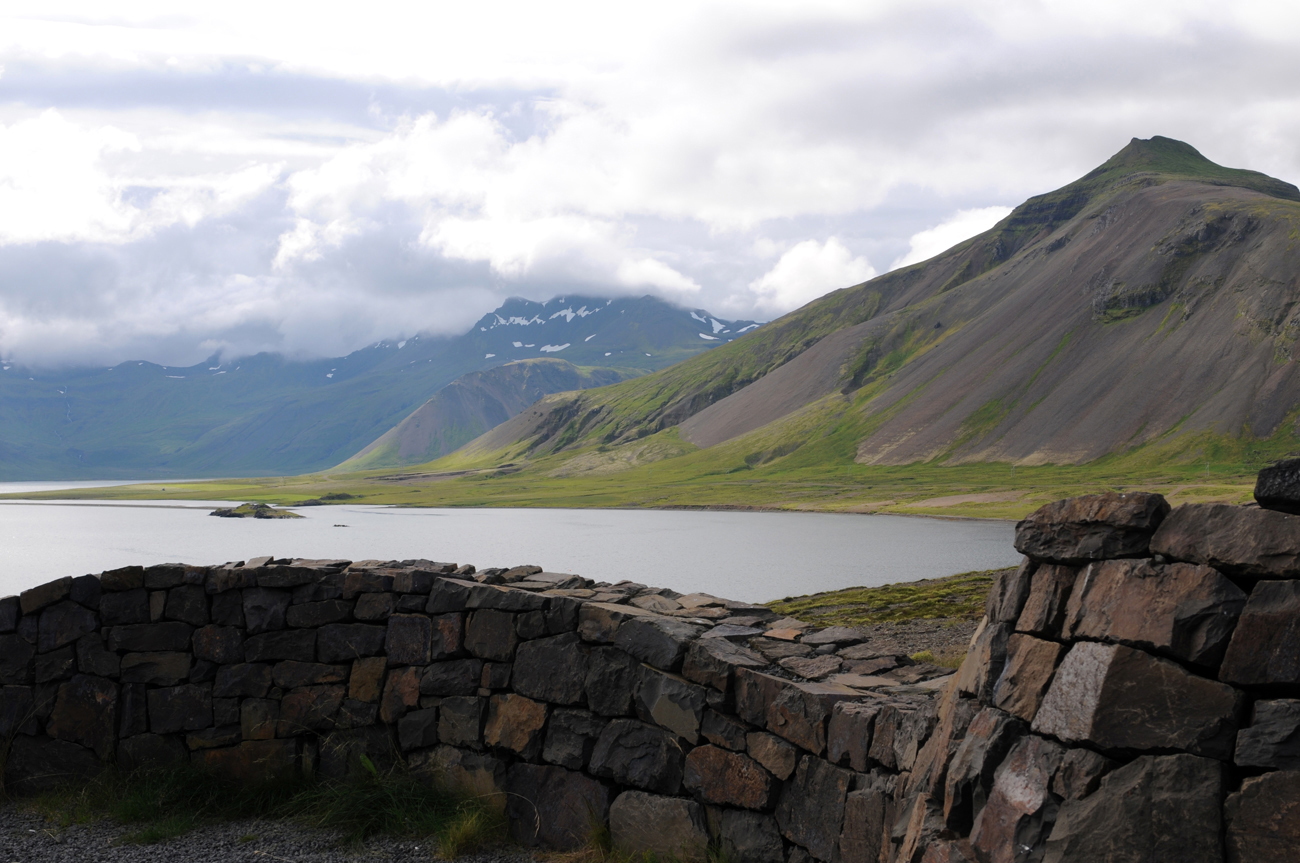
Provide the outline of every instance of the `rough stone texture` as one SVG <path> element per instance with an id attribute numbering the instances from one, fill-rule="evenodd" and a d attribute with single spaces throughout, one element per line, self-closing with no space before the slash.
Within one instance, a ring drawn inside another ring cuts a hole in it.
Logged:
<path id="1" fill-rule="evenodd" d="M 979 859 L 988 863 L 1010 863 L 1041 858 L 1042 850 L 1056 817 L 1058 804 L 1050 792 L 1050 782 L 1064 755 L 1063 747 L 1055 743 L 1032 735 L 1020 739 L 997 770 L 988 801 L 975 819 L 970 836 L 971 845 Z"/>
<path id="2" fill-rule="evenodd" d="M 646 616 L 631 618 L 620 624 L 613 643 L 635 658 L 653 667 L 674 672 L 681 667 L 688 646 L 705 630 L 701 627 L 675 618 Z"/>
<path id="3" fill-rule="evenodd" d="M 417 774 L 426 774 L 437 783 L 456 793 L 484 801 L 504 813 L 507 798 L 504 792 L 506 781 L 506 763 L 491 754 L 473 752 L 447 745 L 442 745 L 431 752 L 413 754 L 409 761 L 410 769 Z"/>
<path id="4" fill-rule="evenodd" d="M 611 647 L 595 647 L 590 650 L 584 687 L 589 708 L 594 712 L 603 716 L 625 716 L 632 712 L 633 694 L 640 676 L 642 666 L 632 657 L 620 649 Z"/>
<path id="5" fill-rule="evenodd" d="M 793 774 L 798 764 L 799 752 L 795 747 L 778 737 L 767 732 L 751 732 L 746 736 L 747 753 L 778 779 L 784 781 Z"/>
<path id="6" fill-rule="evenodd" d="M 993 696 L 993 692 L 1006 663 L 1007 645 L 1013 630 L 1011 624 L 991 623 L 986 618 L 980 624 L 972 638 L 970 649 L 958 673 L 958 687 L 960 691 L 976 698 L 982 703 L 989 703 Z"/>
<path id="7" fill-rule="evenodd" d="M 958 834 L 969 833 L 976 816 L 982 811 L 993 785 L 996 770 L 1013 746 L 1026 732 L 1024 725 L 1008 714 L 993 708 L 984 708 L 972 720 L 947 769 L 943 785 L 943 815 L 946 826 Z"/>
<path id="8" fill-rule="evenodd" d="M 350 670 L 348 665 L 329 665 L 318 663 L 305 663 L 291 660 L 278 663 L 272 667 L 272 680 L 275 685 L 286 689 L 310 685 L 343 683 L 347 681 Z"/>
<path id="9" fill-rule="evenodd" d="M 243 634 L 239 628 L 231 626 L 207 625 L 196 630 L 192 637 L 192 647 L 195 658 L 225 665 L 244 661 Z"/>
<path id="10" fill-rule="evenodd" d="M 1091 863 L 1095 861 L 1179 861 L 1183 863 L 1218 863 L 1223 860 L 1221 834 L 1224 770 L 1219 762 L 1189 755 L 1142 757 L 1104 777 L 1097 791 L 1081 800 L 1067 801 L 1061 806 L 1045 850 L 1044 863 Z M 1247 858 L 1260 861 L 1282 859 L 1264 855 Z"/>
<path id="11" fill-rule="evenodd" d="M 112 756 L 116 741 L 118 688 L 113 682 L 103 678 L 78 673 L 70 681 L 59 686 L 57 700 L 46 726 L 46 732 L 53 738 L 83 745 L 93 750 L 99 759 L 104 760 Z"/>
<path id="12" fill-rule="evenodd" d="M 147 694 L 149 725 L 151 731 L 160 734 L 200 730 L 212 725 L 212 686 L 188 684 L 179 686 L 150 689 Z"/>
<path id="13" fill-rule="evenodd" d="M 104 765 L 91 750 L 74 743 L 56 739 L 21 735 L 12 742 L 4 767 L 5 789 L 25 794 L 50 790 L 73 780 L 88 778 L 99 773 Z"/>
<path id="14" fill-rule="evenodd" d="M 250 698 L 244 700 L 241 706 L 240 722 L 242 738 L 248 740 L 261 740 L 274 739 L 278 725 L 280 704 L 278 699 Z"/>
<path id="15" fill-rule="evenodd" d="M 245 589 L 243 593 L 243 610 L 248 634 L 252 635 L 284 629 L 286 624 L 286 614 L 293 595 L 289 591 L 269 589 L 257 587 Z"/>
<path id="16" fill-rule="evenodd" d="M 884 705 L 877 702 L 840 702 L 834 706 L 828 729 L 828 760 L 833 763 L 848 766 L 859 772 L 866 772 L 868 765 L 868 756 L 875 719 Z"/>
<path id="17" fill-rule="evenodd" d="M 100 622 L 105 626 L 145 623 L 149 623 L 149 608 L 147 592 L 142 588 L 114 593 L 104 593 L 99 601 Z"/>
<path id="18" fill-rule="evenodd" d="M 47 607 L 40 613 L 37 648 L 40 653 L 49 652 L 73 643 L 96 628 L 96 615 L 88 609 L 69 600 L 65 600 Z"/>
<path id="19" fill-rule="evenodd" d="M 1051 792 L 1066 800 L 1074 800 L 1081 799 L 1097 790 L 1102 778 L 1117 766 L 1117 762 L 1098 753 L 1085 749 L 1072 749 L 1067 751 L 1051 783 Z"/>
<path id="20" fill-rule="evenodd" d="M 285 619 L 289 627 L 316 627 L 327 624 L 347 621 L 352 615 L 353 602 L 334 598 L 289 605 Z"/>
<path id="21" fill-rule="evenodd" d="M 22 591 L 19 595 L 20 607 L 23 615 L 31 615 L 50 605 L 65 599 L 71 594 L 72 577 L 65 577 Z"/>
<path id="22" fill-rule="evenodd" d="M 1125 646 L 1083 642 L 1074 645 L 1059 667 L 1033 722 L 1033 730 L 1069 743 L 1086 742 L 1105 750 L 1153 750 L 1178 749 L 1226 760 L 1231 758 L 1240 695 L 1231 687 L 1191 674 L 1175 663 Z"/>
<path id="23" fill-rule="evenodd" d="M 619 784 L 664 794 L 676 794 L 680 787 L 683 775 L 684 752 L 672 733 L 635 720 L 617 719 L 610 722 L 598 739 L 590 760 L 590 769 L 595 775 L 611 779 Z"/>
<path id="24" fill-rule="evenodd" d="M 136 566 L 130 566 L 105 572 L 100 577 L 102 591 L 123 591 L 143 588 L 144 582 L 144 571 L 142 567 Z"/>
<path id="25" fill-rule="evenodd" d="M 462 659 L 431 664 L 424 669 L 420 684 L 420 694 L 439 696 L 466 696 L 476 692 L 482 675 L 483 663 L 482 659 Z"/>
<path id="26" fill-rule="evenodd" d="M 736 674 L 736 701 L 738 715 L 752 724 L 762 726 L 817 755 L 826 749 L 826 726 L 835 702 L 860 697 L 860 693 L 841 685 L 797 682 L 739 668 Z"/>
<path id="27" fill-rule="evenodd" d="M 1004 570 L 1000 572 L 990 589 L 985 608 L 986 617 L 993 623 L 1014 623 L 1018 620 L 1029 593 L 1033 575 L 1039 566 L 1037 562 L 1027 557 L 1013 570 Z"/>
<path id="28" fill-rule="evenodd" d="M 438 744 L 438 712 L 435 707 L 408 712 L 398 723 L 398 738 L 401 749 L 405 751 L 430 747 Z"/>
<path id="29" fill-rule="evenodd" d="M 1151 551 L 1171 559 L 1210 566 L 1229 575 L 1253 578 L 1300 578 L 1300 517 L 1270 510 L 1241 507 L 1224 504 L 1184 504 L 1172 512 L 1152 539 Z"/>
<path id="30" fill-rule="evenodd" d="M 1219 673 L 1220 680 L 1237 685 L 1270 685 L 1293 686 L 1300 680 L 1300 581 L 1265 581 L 1257 584 L 1252 591 L 1227 649 Z"/>
<path id="31" fill-rule="evenodd" d="M 1000 709 L 1028 722 L 1032 721 L 1047 691 L 1053 675 L 1065 648 L 1059 643 L 1039 639 L 1023 633 L 1015 633 L 1009 638 L 1007 647 L 1008 659 L 1003 673 L 994 689 L 993 704 Z"/>
<path id="32" fill-rule="evenodd" d="M 266 695 L 272 684 L 271 666 L 258 663 L 246 663 L 229 666 L 224 666 L 218 670 L 213 686 L 214 697 L 262 697 Z"/>
<path id="33" fill-rule="evenodd" d="M 1152 535 L 1170 512 L 1170 506 L 1161 495 L 1141 492 L 1122 493 L 1111 492 L 1103 494 L 1086 495 L 1046 504 L 1016 525 L 1016 550 L 1039 561 L 1078 566 L 1094 560 L 1146 556 Z"/>
<path id="34" fill-rule="evenodd" d="M 708 837 L 704 811 L 698 803 L 680 798 L 658 796 L 637 791 L 625 791 L 616 798 L 609 809 L 610 833 L 614 849 L 626 854 L 651 854 L 669 856 L 684 861 L 703 861 L 706 857 Z"/>
<path id="35" fill-rule="evenodd" d="M 1247 599 L 1246 593 L 1210 567 L 1181 563 L 1154 566 L 1150 561 L 1124 560 L 1090 564 L 1070 598 L 1064 637 L 1122 643 L 1197 665 L 1215 668 L 1222 658 Z"/>
<path id="36" fill-rule="evenodd" d="M 191 584 L 174 587 L 167 592 L 163 615 L 164 619 L 181 621 L 196 627 L 206 626 L 210 621 L 207 596 L 201 585 Z"/>
<path id="37" fill-rule="evenodd" d="M 119 767 L 128 771 L 140 768 L 153 769 L 174 767 L 186 763 L 190 757 L 186 747 L 178 738 L 146 733 L 123 739 L 118 746 L 117 761 Z"/>
<path id="38" fill-rule="evenodd" d="M 353 616 L 359 621 L 384 621 L 392 614 L 396 607 L 396 597 L 388 593 L 364 593 L 357 597 L 355 606 L 353 610 Z"/>
<path id="39" fill-rule="evenodd" d="M 395 724 L 408 710 L 419 704 L 420 690 L 423 670 L 417 667 L 393 668 L 388 673 L 379 706 L 379 719 L 386 724 Z"/>
<path id="40" fill-rule="evenodd" d="M 1078 573 L 1078 568 L 1056 565 L 1043 565 L 1032 575 L 1030 591 L 1021 613 L 1016 622 L 1016 631 L 1038 635 L 1048 638 L 1060 637 L 1062 625 L 1065 619 L 1067 604 Z"/>
<path id="41" fill-rule="evenodd" d="M 709 745 L 693 748 L 686 758 L 683 782 L 685 787 L 705 803 L 765 811 L 771 805 L 778 784 L 771 775 L 752 759 L 745 755 Z"/>
<path id="42" fill-rule="evenodd" d="M 1294 699 L 1258 700 L 1254 705 L 1250 725 L 1238 732 L 1234 759 L 1235 763 L 1241 766 L 1288 770 L 1300 770 L 1300 700 Z"/>
<path id="43" fill-rule="evenodd" d="M 320 627 L 316 632 L 317 641 L 316 649 L 319 661 L 331 663 L 348 662 L 361 657 L 377 655 L 383 650 L 387 631 L 385 626 L 358 624 L 333 624 Z"/>
<path id="44" fill-rule="evenodd" d="M 128 683 L 144 683 L 165 686 L 173 686 L 185 681 L 190 674 L 191 660 L 190 653 L 180 652 L 151 652 L 147 653 L 129 653 L 122 656 L 120 664 L 121 681 Z"/>
<path id="45" fill-rule="evenodd" d="M 195 765 L 218 776 L 231 781 L 252 783 L 281 781 L 294 777 L 298 771 L 299 741 L 291 738 L 280 740 L 261 740 L 245 741 L 234 747 L 208 750 L 196 753 L 193 758 Z"/>
<path id="46" fill-rule="evenodd" d="M 1227 835 L 1227 860 L 1231 863 L 1254 863 L 1259 860 L 1274 863 L 1293 863 L 1300 860 L 1300 772 L 1284 771 L 1246 779 L 1238 792 L 1228 796 L 1224 807 Z"/>
<path id="47" fill-rule="evenodd" d="M 701 736 L 710 743 L 735 751 L 743 751 L 746 747 L 747 726 L 737 718 L 708 708 L 704 713 L 700 731 Z"/>
<path id="48" fill-rule="evenodd" d="M 426 665 L 432 660 L 433 626 L 431 620 L 423 615 L 412 615 L 400 614 L 388 618 L 385 648 L 389 665 Z"/>
<path id="49" fill-rule="evenodd" d="M 1293 458 L 1281 461 L 1262 469 L 1258 474 L 1253 496 L 1262 508 L 1293 514 L 1300 514 L 1300 459 Z"/>
<path id="50" fill-rule="evenodd" d="M 283 660 L 294 660 L 308 662 L 316 660 L 316 644 L 318 631 L 308 630 L 293 630 L 272 632 L 250 637 L 244 642 L 245 660 L 251 662 L 265 662 Z M 327 659 L 322 655 L 322 661 L 343 661 L 336 659 Z"/>
<path id="51" fill-rule="evenodd" d="M 35 654 L 35 649 L 18 634 L 0 636 L 0 684 L 22 684 L 31 682 L 32 670 L 31 662 Z"/>
<path id="52" fill-rule="evenodd" d="M 524 760 L 535 761 L 541 753 L 544 739 L 543 732 L 547 717 L 547 705 L 516 694 L 491 696 L 484 732 L 484 741 L 488 746 L 511 751 Z"/>
<path id="53" fill-rule="evenodd" d="M 593 824 L 602 824 L 609 816 L 611 791 L 599 782 L 581 773 L 559 767 L 528 764 L 515 764 L 507 771 L 505 785 L 507 793 L 506 813 L 510 820 L 512 839 L 526 845 L 540 845 L 560 849 L 575 849 L 584 846 L 589 840 Z"/>
<path id="54" fill-rule="evenodd" d="M 587 650 L 574 632 L 525 642 L 519 646 L 512 671 L 513 688 L 519 693 L 538 700 L 567 705 L 578 704 L 583 700 L 585 683 L 588 676 Z"/>
<path id="55" fill-rule="evenodd" d="M 355 660 L 352 664 L 348 682 L 348 698 L 373 704 L 379 700 L 386 671 L 387 661 L 384 657 L 369 657 Z M 420 683 L 423 687 L 423 675 Z"/>
<path id="56" fill-rule="evenodd" d="M 512 660 L 518 640 L 515 630 L 515 615 L 497 610 L 485 609 L 470 613 L 465 629 L 464 646 L 472 655 L 485 659 L 503 662 Z"/>
<path id="57" fill-rule="evenodd" d="M 869 861 L 888 860 L 891 826 L 887 821 L 892 795 L 886 778 L 873 774 L 869 787 L 857 789 L 846 795 L 843 826 L 839 842 L 839 859 L 846 861 Z"/>
<path id="58" fill-rule="evenodd" d="M 578 632 L 583 641 L 601 644 L 610 644 L 614 642 L 618 630 L 622 623 L 634 617 L 652 615 L 653 613 L 635 607 L 604 602 L 587 602 L 581 606 L 578 616 Z"/>
<path id="59" fill-rule="evenodd" d="M 708 807 L 706 811 L 710 834 L 715 837 L 724 860 L 743 861 L 747 863 L 785 863 L 784 849 L 779 830 L 773 817 L 756 812 Z M 858 859 L 845 856 L 846 860 Z"/>
<path id="60" fill-rule="evenodd" d="M 720 692 L 729 691 L 735 668 L 762 668 L 768 665 L 767 661 L 754 651 L 722 638 L 701 638 L 692 642 L 687 650 L 681 674 L 693 682 L 708 686 Z"/>
<path id="61" fill-rule="evenodd" d="M 452 658 L 460 654 L 463 647 L 464 615 L 457 613 L 449 613 L 430 618 L 433 626 L 431 649 L 431 660 L 436 661 Z"/>
<path id="62" fill-rule="evenodd" d="M 607 724 L 606 720 L 584 710 L 558 708 L 553 710 L 547 727 L 542 760 L 572 770 L 582 770 L 586 768 L 599 736 Z"/>
<path id="63" fill-rule="evenodd" d="M 707 690 L 680 677 L 647 667 L 643 672 L 636 696 L 641 717 L 676 733 L 693 745 L 698 742 L 700 729 L 707 698 Z"/>
<path id="64" fill-rule="evenodd" d="M 470 696 L 444 698 L 439 707 L 439 738 L 441 742 L 455 746 L 464 746 L 477 749 L 482 747 L 482 731 L 486 699 Z"/>
<path id="65" fill-rule="evenodd" d="M 832 861 L 839 843 L 846 796 L 849 790 L 852 774 L 821 759 L 806 755 L 800 761 L 794 776 L 782 789 L 775 815 L 782 834 L 788 839 L 807 849 L 814 857 L 824 861 Z"/>

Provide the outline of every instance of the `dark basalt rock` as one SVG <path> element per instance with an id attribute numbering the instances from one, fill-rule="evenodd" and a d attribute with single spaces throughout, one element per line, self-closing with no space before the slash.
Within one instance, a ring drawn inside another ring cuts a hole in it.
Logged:
<path id="1" fill-rule="evenodd" d="M 1086 495 L 1046 504 L 1016 525 L 1015 548 L 1036 561 L 1079 566 L 1095 560 L 1146 556 L 1152 535 L 1170 511 L 1170 506 L 1160 494 L 1139 492 L 1125 493 L 1111 492 L 1106 494 Z"/>
<path id="2" fill-rule="evenodd" d="M 531 698 L 557 704 L 571 705 L 580 703 L 583 699 L 585 682 L 588 675 L 587 649 L 580 641 L 575 632 L 524 642 L 519 646 L 513 667 L 512 682 L 516 691 Z"/>
<path id="3" fill-rule="evenodd" d="M 776 820 L 783 835 L 788 839 L 807 849 L 817 859 L 827 861 L 834 860 L 840 837 L 844 814 L 845 800 L 850 787 L 852 774 L 821 759 L 811 756 L 803 756 L 793 778 L 784 785 L 776 811 Z"/>
<path id="4" fill-rule="evenodd" d="M 664 794 L 676 794 L 680 787 L 683 775 L 684 752 L 672 733 L 635 720 L 617 719 L 611 721 L 599 738 L 591 756 L 590 770 L 598 776 L 609 778 L 620 784 Z"/>
<path id="5" fill-rule="evenodd" d="M 1282 578 L 1300 578 L 1300 517 L 1270 510 L 1218 504 L 1184 504 L 1173 511 L 1152 538 L 1150 551 L 1170 559 L 1210 566 L 1230 576 L 1257 579 Z"/>
<path id="6" fill-rule="evenodd" d="M 1300 689 L 1300 580 L 1259 582 L 1251 593 L 1230 642 L 1219 672 L 1219 678 L 1227 683 L 1246 686 L 1259 685 Z"/>
<path id="7" fill-rule="evenodd" d="M 1288 770 L 1300 770 L 1300 699 L 1259 700 L 1254 705 L 1252 721 L 1249 726 L 1238 731 L 1234 761 L 1241 766 Z"/>
<path id="8" fill-rule="evenodd" d="M 1282 461 L 1265 468 L 1259 472 L 1253 495 L 1260 506 L 1267 509 L 1300 515 L 1300 457 Z"/>
<path id="9" fill-rule="evenodd" d="M 1280 771 L 1244 780 L 1239 792 L 1229 796 L 1224 807 L 1227 838 L 1227 860 L 1231 863 L 1255 863 L 1262 860 L 1271 863 L 1295 863 L 1300 860 L 1300 772 Z M 1203 827 L 1195 833 L 1206 839 L 1207 830 Z M 1211 820 L 1216 813 L 1205 812 Z"/>
<path id="10" fill-rule="evenodd" d="M 603 824 L 608 816 L 612 794 L 603 784 L 581 773 L 559 767 L 530 764 L 514 764 L 506 773 L 506 811 L 511 823 L 511 839 L 525 845 L 569 850 L 583 847 L 590 840 L 591 824 Z"/>

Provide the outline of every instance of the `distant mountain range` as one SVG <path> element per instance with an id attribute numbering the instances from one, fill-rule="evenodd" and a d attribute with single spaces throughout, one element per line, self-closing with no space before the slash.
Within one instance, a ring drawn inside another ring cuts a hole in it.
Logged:
<path id="1" fill-rule="evenodd" d="M 922 263 L 831 293 L 731 344 L 647 376 L 598 389 L 548 396 L 463 449 L 444 464 L 461 469 L 505 463 L 549 477 L 627 469 L 626 448 L 662 453 L 695 477 L 782 463 L 793 469 L 839 464 L 1081 463 L 1149 445 L 1162 447 L 1162 458 L 1294 432 L 1300 409 L 1300 189 L 1264 174 L 1221 167 L 1180 141 L 1157 137 L 1132 142 L 1104 164 L 1072 184 L 1026 201 L 990 230 Z M 656 435 L 664 441 L 655 451 L 645 446 Z"/>
<path id="2" fill-rule="evenodd" d="M 703 310 L 682 309 L 652 297 L 616 299 L 571 295 L 541 303 L 515 298 L 483 317 L 466 334 L 451 337 L 423 334 L 404 340 L 386 340 L 338 358 L 297 362 L 272 353 L 232 360 L 220 358 L 180 369 L 136 360 L 109 367 L 44 370 L 0 363 L 0 480 L 120 478 L 291 474 L 331 467 L 369 448 L 368 464 L 388 463 L 378 440 L 455 379 L 518 361 L 545 358 L 557 360 L 486 378 L 470 378 L 457 388 L 461 413 L 446 418 L 435 444 L 421 451 L 423 461 L 484 431 L 503 411 L 523 409 L 522 401 L 557 390 L 611 382 L 645 374 L 721 345 L 759 326 L 756 322 L 723 320 Z M 479 387 L 493 390 L 498 406 L 469 407 L 464 396 Z M 390 463 L 402 463 L 399 445 Z"/>

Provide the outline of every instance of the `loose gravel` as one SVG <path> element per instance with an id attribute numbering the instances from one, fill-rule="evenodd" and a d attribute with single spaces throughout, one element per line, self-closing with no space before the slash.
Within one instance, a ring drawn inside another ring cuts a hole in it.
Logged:
<path id="1" fill-rule="evenodd" d="M 166 863 L 346 863 L 389 861 L 396 863 L 429 863 L 436 858 L 435 846 L 428 840 L 399 840 L 376 836 L 358 849 L 340 847 L 338 834 L 285 821 L 243 820 L 207 826 L 154 845 L 121 844 L 121 838 L 133 830 L 107 820 L 60 829 L 40 815 L 11 802 L 0 805 L 0 863 Z M 457 858 L 457 863 L 535 863 L 535 858 L 514 848 Z"/>

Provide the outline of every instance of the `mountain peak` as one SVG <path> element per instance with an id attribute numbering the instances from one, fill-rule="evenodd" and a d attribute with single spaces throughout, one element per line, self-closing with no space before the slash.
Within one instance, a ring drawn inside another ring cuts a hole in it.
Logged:
<path id="1" fill-rule="evenodd" d="M 1100 166 L 1074 183 L 1071 187 L 1089 186 L 1093 188 L 1129 177 L 1136 173 L 1158 175 L 1164 179 L 1183 179 L 1215 185 L 1247 188 L 1274 197 L 1300 202 L 1300 188 L 1256 171 L 1228 168 L 1214 163 L 1189 144 L 1178 140 L 1161 136 L 1154 136 L 1149 139 L 1134 138 L 1121 150 Z"/>

